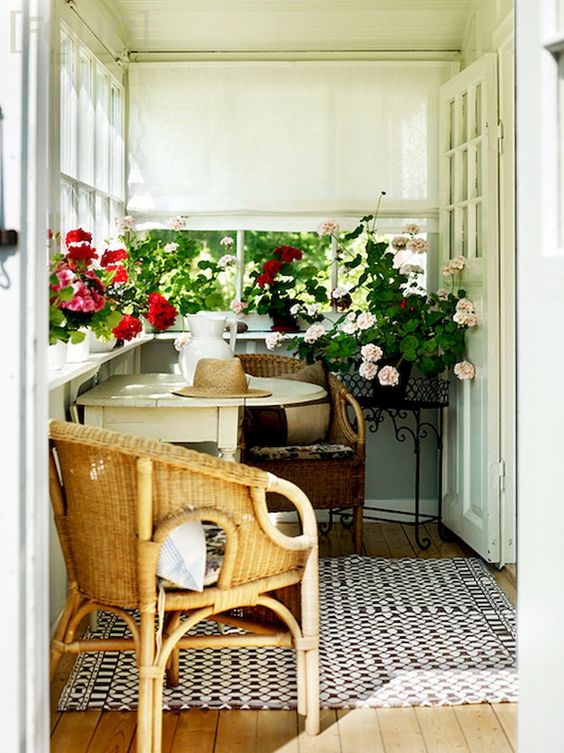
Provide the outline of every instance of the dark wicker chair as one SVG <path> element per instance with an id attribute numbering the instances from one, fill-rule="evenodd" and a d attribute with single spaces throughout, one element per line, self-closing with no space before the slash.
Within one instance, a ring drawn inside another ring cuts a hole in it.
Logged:
<path id="1" fill-rule="evenodd" d="M 331 418 L 327 438 L 328 442 L 347 445 L 354 450 L 354 454 L 346 458 L 334 459 L 255 459 L 244 446 L 242 459 L 244 463 L 258 467 L 296 484 L 306 493 L 315 509 L 341 510 L 352 508 L 352 530 L 354 550 L 359 554 L 362 550 L 362 529 L 365 480 L 365 424 L 362 409 L 345 385 L 333 375 L 328 374 L 328 391 L 331 404 Z M 297 372 L 305 366 L 304 362 L 290 357 L 273 354 L 247 354 L 239 356 L 246 373 L 259 377 L 273 377 Z M 267 498 L 270 511 L 290 510 L 286 500 L 278 495 L 268 494 Z M 356 421 L 356 429 L 352 426 L 347 409 L 352 408 Z"/>

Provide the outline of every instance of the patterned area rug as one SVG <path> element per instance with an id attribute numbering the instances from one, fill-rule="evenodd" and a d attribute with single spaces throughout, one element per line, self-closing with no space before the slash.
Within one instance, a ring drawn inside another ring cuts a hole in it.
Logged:
<path id="1" fill-rule="evenodd" d="M 320 561 L 321 641 L 320 653 L 321 703 L 323 708 L 380 707 L 423 705 L 454 705 L 470 703 L 517 701 L 517 684 L 515 662 L 515 611 L 482 562 L 476 559 L 382 559 L 354 555 Z M 286 709 L 296 707 L 294 651 L 276 648 L 192 650 L 181 652 L 181 686 L 164 692 L 166 708 L 255 708 Z M 133 709 L 136 705 L 137 672 L 132 652 L 80 655 L 59 702 L 59 710 L 112 709 Z M 128 633 L 123 623 L 107 613 L 101 613 L 97 630 L 99 636 L 122 636 Z M 216 629 L 209 622 L 198 627 L 200 632 Z"/>

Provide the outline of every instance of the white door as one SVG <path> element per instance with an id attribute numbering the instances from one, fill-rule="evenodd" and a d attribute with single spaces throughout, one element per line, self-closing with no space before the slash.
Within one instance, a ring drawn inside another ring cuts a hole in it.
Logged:
<path id="1" fill-rule="evenodd" d="M 498 260 L 498 130 L 496 56 L 489 53 L 442 86 L 440 103 L 441 111 L 441 262 L 462 254 L 466 262 L 461 284 L 475 305 L 480 325 L 467 333 L 468 358 L 476 367 L 476 379 L 452 384 L 451 399 L 446 418 L 446 453 L 443 512 L 445 525 L 487 560 L 494 563 L 500 561 L 500 475 L 502 471 L 499 452 L 499 283 Z"/>

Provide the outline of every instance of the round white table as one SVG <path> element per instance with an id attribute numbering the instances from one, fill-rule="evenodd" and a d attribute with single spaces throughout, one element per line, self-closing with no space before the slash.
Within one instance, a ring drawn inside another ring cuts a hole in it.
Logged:
<path id="1" fill-rule="evenodd" d="M 238 447 L 243 408 L 264 405 L 284 405 L 316 401 L 324 397 L 327 391 L 317 385 L 287 379 L 251 377 L 249 387 L 272 391 L 271 395 L 263 397 L 250 396 L 245 398 L 194 398 L 175 395 L 170 392 L 184 385 L 183 377 L 173 374 L 132 374 L 114 376 L 79 396 L 75 403 L 84 408 L 84 423 L 124 433 L 128 433 L 171 442 L 216 442 L 220 456 L 227 460 L 235 460 Z"/>

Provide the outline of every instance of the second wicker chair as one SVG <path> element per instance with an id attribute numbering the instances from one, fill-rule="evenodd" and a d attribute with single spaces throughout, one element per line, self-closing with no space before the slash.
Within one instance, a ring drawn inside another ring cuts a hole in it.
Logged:
<path id="1" fill-rule="evenodd" d="M 250 447 L 244 448 L 242 459 L 245 463 L 275 474 L 294 483 L 306 493 L 315 509 L 336 510 L 352 509 L 352 530 L 354 550 L 359 554 L 362 550 L 362 543 L 365 467 L 365 422 L 361 407 L 344 384 L 330 373 L 327 377 L 327 389 L 331 406 L 331 418 L 326 442 L 343 445 L 353 450 L 347 457 L 267 459 L 253 455 Z M 258 377 L 274 377 L 296 373 L 307 365 L 301 360 L 275 354 L 245 354 L 239 356 L 246 373 Z M 270 510 L 290 510 L 287 501 L 277 495 L 270 494 L 267 497 Z M 357 426 L 352 425 L 348 413 L 351 408 Z"/>

